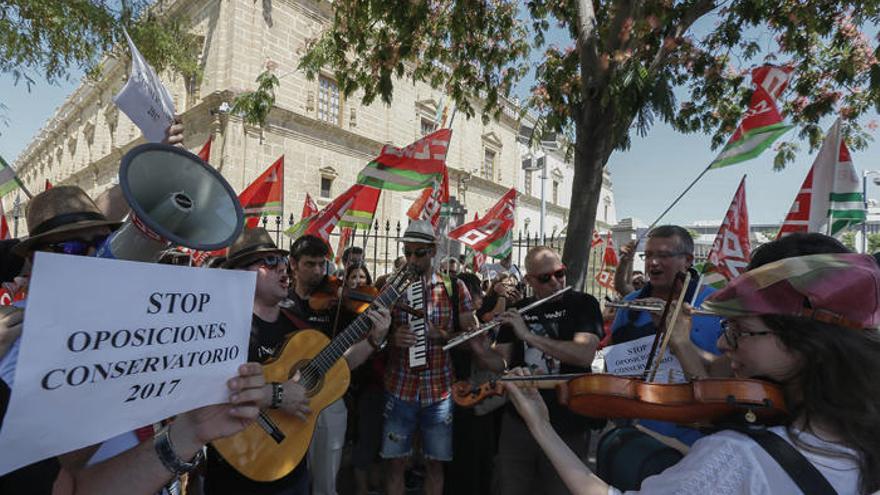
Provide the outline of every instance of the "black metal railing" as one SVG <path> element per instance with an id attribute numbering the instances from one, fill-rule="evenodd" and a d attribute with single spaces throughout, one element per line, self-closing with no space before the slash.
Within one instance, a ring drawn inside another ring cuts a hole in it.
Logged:
<path id="1" fill-rule="evenodd" d="M 402 236 L 408 221 L 374 219 L 369 228 L 356 228 L 346 246 L 360 246 L 364 251 L 364 257 L 366 264 L 374 278 L 393 271 L 393 261 L 402 255 L 402 245 L 396 241 Z M 600 299 L 606 295 L 613 295 L 613 291 L 599 284 L 597 277 L 601 271 L 605 244 L 589 250 L 589 265 L 585 291 Z M 527 254 L 530 249 L 541 244 L 539 233 L 518 231 L 514 236 L 511 257 L 511 262 L 525 272 L 524 262 Z M 287 249 L 293 240 L 283 233 L 298 221 L 292 214 L 286 220 L 279 216 L 262 217 L 261 224 L 269 233 L 273 235 L 278 246 Z M 562 255 L 566 237 L 552 234 L 545 237 L 544 244 L 551 247 Z M 336 227 L 330 237 L 330 244 L 335 251 L 339 251 L 339 240 L 342 229 Z M 463 248 L 451 252 L 464 252 Z M 585 239 L 584 243 L 589 243 L 591 239 Z M 334 252 L 338 257 L 342 252 Z"/>

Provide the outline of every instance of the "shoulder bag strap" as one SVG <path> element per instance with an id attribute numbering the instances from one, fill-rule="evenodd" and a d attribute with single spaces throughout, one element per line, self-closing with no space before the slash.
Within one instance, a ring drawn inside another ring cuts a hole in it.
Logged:
<path id="1" fill-rule="evenodd" d="M 748 436 L 761 446 L 784 470 L 805 495 L 837 495 L 836 491 L 816 467 L 799 451 L 788 442 L 777 435 L 765 429 L 734 428 L 735 430 Z"/>

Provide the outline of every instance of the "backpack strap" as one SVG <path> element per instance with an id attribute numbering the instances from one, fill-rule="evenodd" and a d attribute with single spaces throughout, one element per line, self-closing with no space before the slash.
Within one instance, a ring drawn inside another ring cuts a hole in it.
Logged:
<path id="1" fill-rule="evenodd" d="M 732 429 L 748 436 L 764 449 L 783 469 L 805 495 L 837 495 L 836 491 L 818 469 L 799 451 L 788 442 L 779 436 L 763 428 L 759 429 L 741 427 Z"/>

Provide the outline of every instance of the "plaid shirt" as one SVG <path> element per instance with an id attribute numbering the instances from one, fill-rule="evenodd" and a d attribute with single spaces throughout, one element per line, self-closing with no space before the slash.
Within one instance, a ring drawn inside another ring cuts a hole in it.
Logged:
<path id="1" fill-rule="evenodd" d="M 452 363 L 448 351 L 442 351 L 443 342 L 436 342 L 428 338 L 426 343 L 427 347 L 427 365 L 421 369 L 412 370 L 409 365 L 409 349 L 391 348 L 385 376 L 385 389 L 396 398 L 409 402 L 419 402 L 423 407 L 444 399 L 449 395 L 453 381 Z M 452 319 L 452 306 L 442 277 L 434 273 L 426 287 L 426 292 L 430 286 L 430 297 L 425 297 L 425 315 L 433 325 L 448 332 L 454 331 Z M 456 280 L 459 299 L 459 315 L 474 310 L 470 294 L 463 282 Z M 396 307 L 392 312 L 393 326 L 397 327 L 408 324 L 408 314 Z M 406 293 L 402 298 L 406 300 Z"/>

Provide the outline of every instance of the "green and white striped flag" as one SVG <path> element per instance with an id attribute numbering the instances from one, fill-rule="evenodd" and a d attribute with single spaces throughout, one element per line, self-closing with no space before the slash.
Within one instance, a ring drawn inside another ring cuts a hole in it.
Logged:
<path id="1" fill-rule="evenodd" d="M 865 200 L 859 176 L 854 167 L 850 153 L 840 132 L 841 119 L 838 119 L 829 131 L 823 147 L 828 146 L 835 151 L 832 156 L 837 159 L 830 162 L 831 171 L 832 189 L 829 195 L 828 216 L 830 224 L 829 233 L 833 236 L 849 226 L 861 224 L 866 220 Z"/>
<path id="2" fill-rule="evenodd" d="M 17 176 L 14 169 L 0 156 L 0 197 L 4 196 L 10 192 L 21 186 L 20 181 Z"/>

